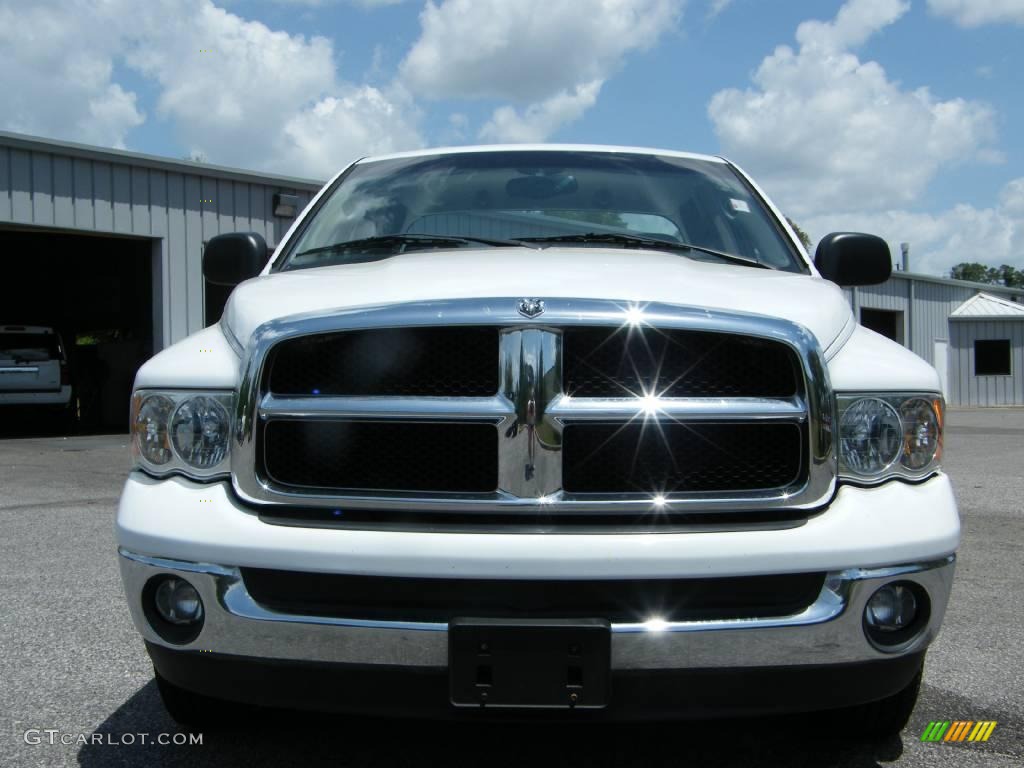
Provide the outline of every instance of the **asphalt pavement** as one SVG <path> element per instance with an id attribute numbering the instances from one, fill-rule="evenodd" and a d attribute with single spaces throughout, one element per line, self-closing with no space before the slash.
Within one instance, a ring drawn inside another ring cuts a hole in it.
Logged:
<path id="1" fill-rule="evenodd" d="M 929 653 L 921 699 L 903 736 L 878 744 L 863 741 L 835 716 L 607 726 L 480 725 L 269 714 L 229 733 L 202 733 L 202 744 L 157 744 L 157 740 L 187 739 L 163 711 L 144 649 L 130 621 L 118 578 L 112 515 L 128 464 L 127 440 L 121 436 L 5 439 L 0 447 L 0 766 L 316 766 L 425 765 L 510 766 L 717 766 L 1021 766 L 1024 759 L 1024 410 L 951 411 L 945 465 L 956 486 L 964 529 L 954 590 L 942 633 Z M 997 720 L 998 724 L 987 744 L 921 743 L 920 735 L 930 720 Z"/>

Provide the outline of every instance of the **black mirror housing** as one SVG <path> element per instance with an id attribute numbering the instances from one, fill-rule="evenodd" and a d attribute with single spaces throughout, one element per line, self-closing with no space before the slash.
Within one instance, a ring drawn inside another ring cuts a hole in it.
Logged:
<path id="1" fill-rule="evenodd" d="M 891 253 L 887 242 L 878 236 L 860 233 L 841 232 L 828 234 L 817 246 L 815 257 L 815 266 L 823 277 L 843 287 L 862 286 L 880 284 L 889 279 L 892 269 Z"/>
<path id="2" fill-rule="evenodd" d="M 203 255 L 203 273 L 206 280 L 213 284 L 232 287 L 243 281 L 256 276 L 261 272 L 268 259 L 268 250 L 264 237 L 254 232 L 218 235 L 207 242 Z"/>

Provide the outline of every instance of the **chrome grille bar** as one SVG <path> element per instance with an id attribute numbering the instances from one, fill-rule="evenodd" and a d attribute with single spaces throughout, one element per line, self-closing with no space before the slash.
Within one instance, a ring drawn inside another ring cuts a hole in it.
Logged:
<path id="1" fill-rule="evenodd" d="M 299 398 L 274 396 L 268 393 L 262 397 L 258 413 L 260 420 L 277 419 L 316 420 L 321 419 L 365 419 L 391 421 L 483 421 L 498 424 L 513 420 L 515 414 L 511 402 L 504 397 L 478 398 L 387 397 L 349 397 L 323 396 Z"/>
<path id="2" fill-rule="evenodd" d="M 808 417 L 806 404 L 801 398 L 665 398 L 653 397 L 631 398 L 574 398 L 560 394 L 549 406 L 547 415 L 560 421 L 629 421 L 651 419 L 661 419 L 683 422 L 714 420 L 739 421 L 781 421 L 804 424 Z"/>
<path id="3" fill-rule="evenodd" d="M 545 417 L 548 405 L 557 396 L 561 385 L 561 335 L 545 329 L 508 330 L 502 334 L 499 349 L 502 393 L 515 408 L 515 418 L 499 435 L 499 489 L 519 498 L 543 498 L 559 490 L 561 486 L 561 425 Z"/>

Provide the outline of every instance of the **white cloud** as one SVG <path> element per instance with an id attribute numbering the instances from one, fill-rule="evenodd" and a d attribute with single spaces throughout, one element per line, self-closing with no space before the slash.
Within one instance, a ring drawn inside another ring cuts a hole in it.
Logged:
<path id="1" fill-rule="evenodd" d="M 440 133 L 439 140 L 442 145 L 452 145 L 465 143 L 466 138 L 470 125 L 469 117 L 465 113 L 459 112 L 455 112 L 448 115 L 447 126 Z"/>
<path id="2" fill-rule="evenodd" d="M 323 178 L 350 160 L 373 151 L 415 147 L 421 143 L 400 97 L 393 102 L 379 89 L 359 86 L 337 79 L 332 44 L 324 37 L 305 37 L 272 30 L 258 22 L 245 20 L 203 0 L 193 0 L 191 14 L 173 14 L 170 7 L 148 16 L 126 61 L 160 84 L 159 112 L 173 119 L 178 133 L 189 147 L 220 162 Z"/>
<path id="3" fill-rule="evenodd" d="M 673 28 L 681 12 L 683 0 L 451 0 L 445 0 L 439 5 L 429 1 L 420 16 L 422 33 L 401 65 L 401 77 L 411 90 L 430 98 L 500 98 L 522 103 L 541 100 L 612 74 L 627 53 L 652 46 L 663 33 Z"/>
<path id="4" fill-rule="evenodd" d="M 782 45 L 763 60 L 753 77 L 753 88 L 720 90 L 711 100 L 708 111 L 725 153 L 749 169 L 788 213 L 800 220 L 832 211 L 875 211 L 912 204 L 943 167 L 972 160 L 995 161 L 1000 157 L 991 146 L 995 133 L 994 113 L 988 105 L 959 98 L 939 100 L 925 87 L 909 90 L 889 78 L 880 63 L 861 60 L 849 51 L 900 18 L 910 6 L 900 0 L 849 0 L 832 22 L 806 21 L 797 28 L 798 50 Z"/>
<path id="5" fill-rule="evenodd" d="M 707 16 L 709 18 L 714 18 L 723 12 L 726 8 L 732 4 L 733 0 L 711 0 L 708 7 Z"/>
<path id="6" fill-rule="evenodd" d="M 405 109 L 376 88 L 365 86 L 350 89 L 346 95 L 325 97 L 311 108 L 298 112 L 285 123 L 279 144 L 274 150 L 272 168 L 286 173 L 325 178 L 345 164 L 361 155 L 390 153 L 420 146 L 421 140 L 409 123 Z"/>
<path id="7" fill-rule="evenodd" d="M 807 21 L 799 25 L 796 32 L 796 37 L 802 48 L 839 52 L 861 45 L 873 35 L 896 21 L 910 9 L 910 3 L 905 0 L 849 0 L 839 10 L 834 20 L 825 22 L 815 20 Z"/>
<path id="8" fill-rule="evenodd" d="M 603 82 L 613 74 L 628 53 L 649 48 L 665 33 L 676 27 L 686 0 L 444 0 L 439 4 L 429 1 L 420 15 L 421 34 L 400 66 L 400 81 L 412 92 L 425 97 L 465 99 L 488 98 L 514 102 L 497 108 L 479 133 L 483 139 L 505 141 L 543 141 L 567 123 L 577 119 L 594 104 Z"/>
<path id="9" fill-rule="evenodd" d="M 1024 220 L 1024 177 L 1013 180 L 1005 185 L 1000 196 L 1000 209 L 1009 214 Z"/>
<path id="10" fill-rule="evenodd" d="M 400 88 L 378 89 L 339 79 L 334 51 L 329 39 L 289 34 L 225 11 L 208 0 L 151 0 L 143 5 L 120 0 L 80 8 L 78 0 L 51 0 L 50 4 L 0 6 L 0 88 L 5 102 L 0 120 L 7 128 L 103 144 L 122 144 L 126 132 L 143 121 L 133 95 L 110 80 L 115 60 L 140 73 L 155 87 L 157 116 L 170 120 L 186 151 L 214 162 L 322 178 L 331 175 L 340 165 L 369 152 L 418 147 L 422 142 L 415 128 L 416 112 Z"/>
<path id="11" fill-rule="evenodd" d="M 936 14 L 952 18 L 959 25 L 965 27 L 976 27 L 988 24 L 1009 23 L 1024 25 L 1024 2 L 1020 0 L 928 0 L 929 9 Z"/>
<path id="12" fill-rule="evenodd" d="M 120 45 L 118 34 L 84 2 L 68 2 L 61 6 L 12 2 L 0 5 L 0 128 L 123 148 L 127 133 L 145 120 L 133 92 L 126 91 L 113 81 L 114 56 Z"/>
<path id="13" fill-rule="evenodd" d="M 370 9 L 375 8 L 400 4 L 408 0 L 272 0 L 275 2 L 287 5 L 301 5 L 311 7 L 320 7 L 328 5 L 336 5 L 343 1 L 348 3 Z"/>
<path id="14" fill-rule="evenodd" d="M 578 119 L 595 103 L 603 84 L 603 80 L 595 80 L 570 90 L 566 90 L 540 102 L 532 104 L 520 112 L 509 105 L 496 109 L 490 120 L 480 131 L 480 137 L 485 140 L 502 143 L 537 143 L 545 140 L 561 126 Z"/>
<path id="15" fill-rule="evenodd" d="M 961 262 L 979 262 L 991 265 L 1008 264 L 1024 268 L 1024 177 L 1007 183 L 996 206 L 984 208 L 961 204 L 937 213 L 927 213 L 896 210 L 881 212 L 828 214 L 809 218 L 802 223 L 814 238 L 819 238 L 832 231 L 866 231 L 878 234 L 889 242 L 894 254 L 899 254 L 898 244 L 905 241 L 911 244 L 911 271 L 946 275 L 952 266 Z"/>

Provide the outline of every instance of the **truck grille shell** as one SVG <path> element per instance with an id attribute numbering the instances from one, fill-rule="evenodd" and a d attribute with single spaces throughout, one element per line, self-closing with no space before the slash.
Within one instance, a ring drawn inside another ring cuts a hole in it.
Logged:
<path id="1" fill-rule="evenodd" d="M 467 515 L 484 523 L 543 512 L 546 520 L 571 515 L 622 520 L 632 515 L 812 510 L 826 504 L 835 486 L 835 459 L 831 436 L 831 396 L 821 351 L 808 332 L 785 321 L 663 305 L 647 305 L 638 324 L 635 310 L 613 302 L 550 299 L 542 317 L 523 318 L 513 298 L 398 305 L 333 316 L 286 318 L 258 328 L 243 375 L 232 456 L 234 486 L 242 499 L 287 515 L 287 509 L 326 507 L 359 512 L 363 521 L 374 509 L 406 515 Z"/>

